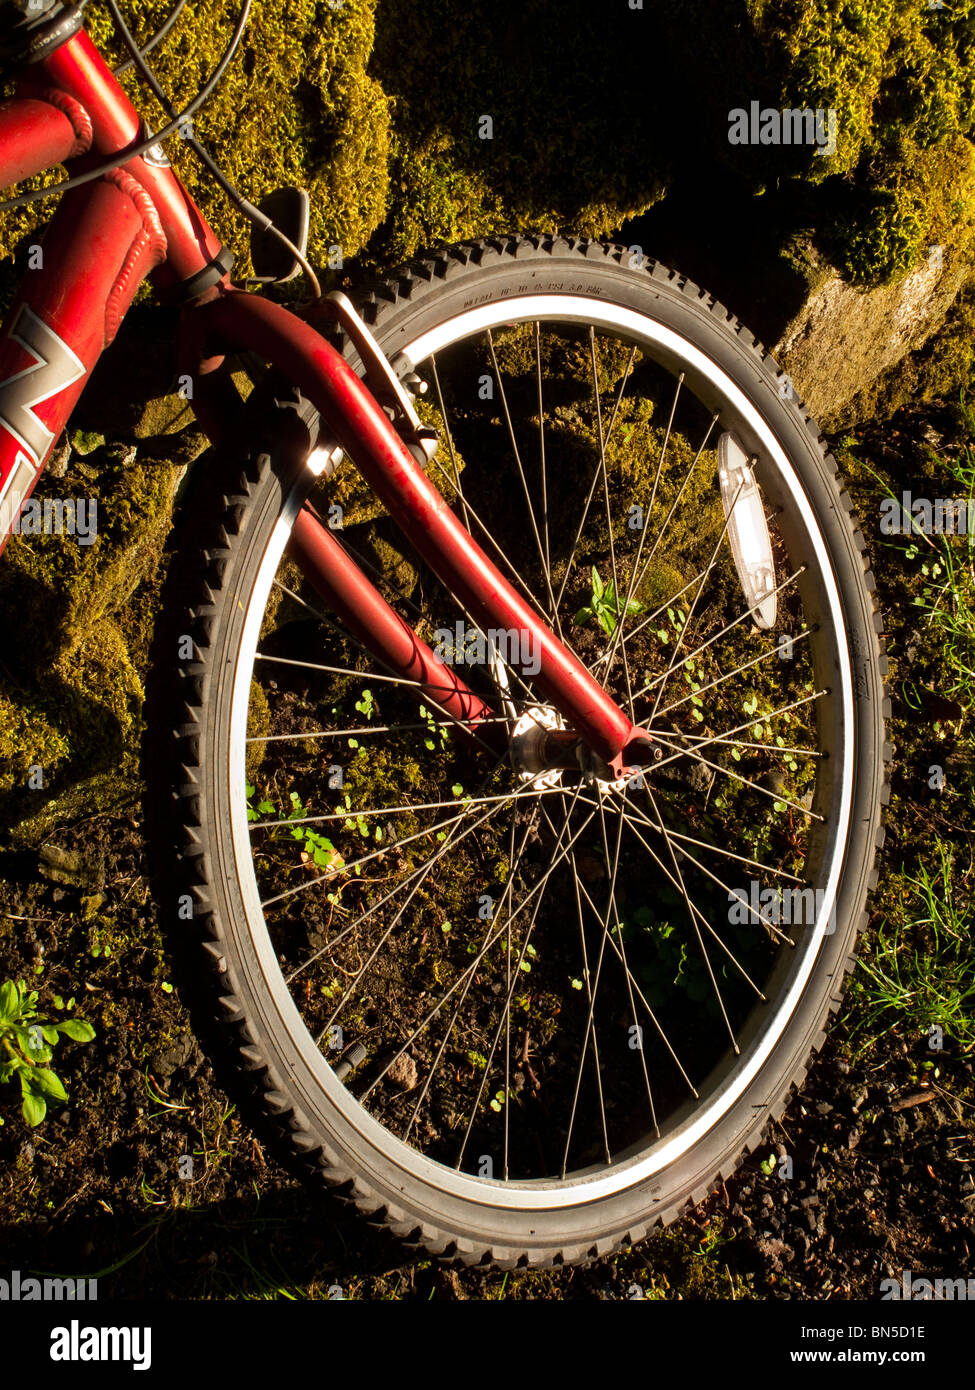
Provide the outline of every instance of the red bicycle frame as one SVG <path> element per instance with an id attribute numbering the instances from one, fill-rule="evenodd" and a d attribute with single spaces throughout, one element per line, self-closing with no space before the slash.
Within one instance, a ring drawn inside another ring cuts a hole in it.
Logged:
<path id="1" fill-rule="evenodd" d="M 1 551 L 102 351 L 109 345 L 145 276 L 164 294 L 185 303 L 180 358 L 193 382 L 192 405 L 214 443 L 227 437 L 240 402 L 221 369 L 228 353 L 256 352 L 302 390 L 413 545 L 481 626 L 519 631 L 542 660 L 535 681 L 565 717 L 569 728 L 618 775 L 628 766 L 627 745 L 646 738 L 507 582 L 453 514 L 376 400 L 339 353 L 305 322 L 276 304 L 233 288 L 229 280 L 229 256 L 157 146 L 64 195 L 42 242 L 38 268 L 29 271 L 0 337 L 0 513 L 4 518 Z M 0 107 L 0 188 L 66 160 L 78 173 L 145 140 L 143 122 L 83 29 L 25 72 L 12 99 Z M 472 730 L 492 711 L 400 618 L 311 511 L 304 508 L 293 531 L 290 549 L 331 608 L 389 669 L 420 684 L 422 694 Z"/>

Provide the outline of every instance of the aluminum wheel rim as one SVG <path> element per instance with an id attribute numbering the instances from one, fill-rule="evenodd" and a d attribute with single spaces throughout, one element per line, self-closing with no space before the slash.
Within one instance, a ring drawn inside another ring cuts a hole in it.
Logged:
<path id="1" fill-rule="evenodd" d="M 651 1178 L 683 1156 L 725 1117 L 760 1071 L 785 1032 L 811 976 L 832 919 L 850 825 L 853 783 L 853 684 L 848 652 L 842 640 L 831 643 L 839 680 L 839 744 L 830 745 L 836 810 L 830 819 L 827 880 L 814 927 L 791 974 L 791 983 L 756 1045 L 746 1048 L 706 1103 L 689 1105 L 694 1112 L 639 1154 L 557 1179 L 504 1180 L 480 1178 L 429 1158 L 376 1121 L 337 1078 L 304 1023 L 284 979 L 263 915 L 251 851 L 244 792 L 247 713 L 260 627 L 272 585 L 297 513 L 314 479 L 301 479 L 288 497 L 265 550 L 247 614 L 234 672 L 229 759 L 229 803 L 234 859 L 250 937 L 275 1008 L 291 1042 L 316 1085 L 376 1157 L 392 1158 L 403 1172 L 453 1196 L 486 1206 L 527 1212 L 565 1208 L 615 1195 Z M 571 295 L 523 295 L 465 312 L 408 341 L 401 350 L 409 364 L 421 364 L 428 356 L 486 328 L 533 321 L 579 322 L 625 337 L 666 365 L 677 361 L 697 374 L 724 403 L 728 413 L 753 431 L 799 511 L 809 503 L 784 451 L 762 415 L 722 368 L 678 332 L 624 307 Z M 824 539 L 809 515 L 806 531 L 829 609 L 834 637 L 845 632 L 842 605 Z"/>

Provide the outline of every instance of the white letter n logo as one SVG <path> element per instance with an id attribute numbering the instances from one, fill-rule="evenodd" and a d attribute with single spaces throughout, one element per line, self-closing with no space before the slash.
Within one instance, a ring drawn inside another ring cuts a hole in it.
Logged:
<path id="1" fill-rule="evenodd" d="M 27 305 L 23 303 L 11 327 L 9 336 L 21 345 L 36 359 L 35 363 L 0 384 L 0 422 L 10 430 L 39 466 L 54 442 L 54 434 L 35 414 L 34 407 L 64 390 L 85 373 L 85 366 L 76 355 Z"/>

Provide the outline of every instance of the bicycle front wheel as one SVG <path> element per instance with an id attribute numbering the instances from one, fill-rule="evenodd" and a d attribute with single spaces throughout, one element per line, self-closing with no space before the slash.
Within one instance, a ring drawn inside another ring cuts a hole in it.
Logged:
<path id="1" fill-rule="evenodd" d="M 404 1239 L 447 1258 L 500 1266 L 580 1261 L 634 1240 L 707 1194 L 782 1112 L 837 1004 L 872 878 L 885 795 L 884 662 L 864 543 L 824 443 L 770 358 L 719 304 L 663 266 L 630 267 L 625 250 L 586 242 L 515 238 L 446 249 L 372 293 L 361 310 L 442 441 L 428 475 L 502 572 L 653 741 L 659 757 L 638 778 L 616 779 L 595 759 L 546 763 L 539 734 L 565 722 L 536 686 L 524 634 L 481 631 L 345 462 L 330 478 L 307 467 L 317 419 L 300 398 L 284 404 L 224 488 L 222 515 L 187 541 L 174 569 L 168 619 L 193 635 L 196 658 L 179 673 L 173 754 L 184 770 L 171 794 L 185 845 L 179 871 L 198 904 L 236 1054 L 302 1162 Z M 288 556 L 294 518 L 309 503 L 418 635 L 456 666 L 493 711 L 472 740 L 340 627 Z M 309 425 L 297 448 L 282 418 Z"/>

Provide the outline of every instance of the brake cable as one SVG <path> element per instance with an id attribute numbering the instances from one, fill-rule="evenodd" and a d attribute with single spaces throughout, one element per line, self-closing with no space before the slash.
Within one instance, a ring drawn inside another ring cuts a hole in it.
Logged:
<path id="1" fill-rule="evenodd" d="M 141 50 L 141 54 L 144 58 L 149 52 L 165 39 L 180 15 L 186 4 L 186 0 L 177 0 L 176 5 L 163 24 L 153 35 Z M 135 59 L 131 57 L 114 70 L 114 74 L 117 78 L 135 66 Z"/>
<path id="2" fill-rule="evenodd" d="M 301 251 L 271 220 L 236 189 L 213 159 L 192 134 L 182 133 L 181 137 L 199 158 L 218 185 L 242 214 L 253 224 L 262 230 L 271 232 L 286 248 L 300 266 L 309 282 L 316 302 L 322 298 L 322 290 L 316 274 Z M 162 89 L 129 30 L 115 0 L 105 1 L 122 39 L 132 56 L 132 62 L 166 112 L 179 120 L 172 104 Z"/>

